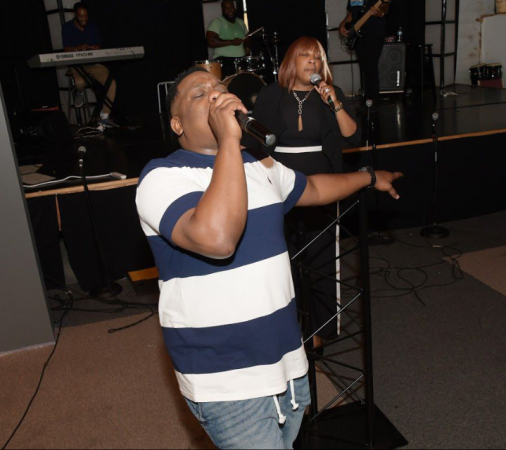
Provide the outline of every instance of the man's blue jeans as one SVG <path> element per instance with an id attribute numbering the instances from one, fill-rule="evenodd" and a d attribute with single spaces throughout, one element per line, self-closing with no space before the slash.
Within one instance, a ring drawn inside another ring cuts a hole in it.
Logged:
<path id="1" fill-rule="evenodd" d="M 285 425 L 280 425 L 277 411 L 273 397 L 264 397 L 250 400 L 230 402 L 195 403 L 187 399 L 186 400 L 192 412 L 199 421 L 216 446 L 221 449 L 292 449 L 294 441 L 298 434 L 306 407 L 310 405 L 310 395 L 308 379 L 307 376 L 294 380 L 295 398 L 300 407 L 294 412 L 291 403 L 292 397 L 289 383 L 286 392 L 278 397 L 282 414 L 287 417 Z"/>

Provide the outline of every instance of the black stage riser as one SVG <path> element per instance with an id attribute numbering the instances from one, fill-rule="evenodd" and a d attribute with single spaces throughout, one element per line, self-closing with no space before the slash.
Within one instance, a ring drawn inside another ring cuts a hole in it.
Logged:
<path id="1" fill-rule="evenodd" d="M 506 209 L 506 185 L 504 181 L 506 134 L 493 135 L 444 141 L 439 143 L 439 166 L 438 223 L 458 220 L 501 211 Z M 417 145 L 377 150 L 377 169 L 403 172 L 406 176 L 397 182 L 396 187 L 402 199 L 395 201 L 386 194 L 380 195 L 379 206 L 375 195 L 369 195 L 370 219 L 371 227 L 376 230 L 396 229 L 423 226 L 424 214 L 432 204 L 434 188 L 434 151 L 432 143 Z M 371 155 L 367 151 L 345 155 L 345 171 L 354 171 L 363 166 L 371 164 Z M 350 216 L 346 223 L 356 231 L 356 217 Z M 381 223 L 375 222 L 375 209 L 381 208 Z M 433 218 L 429 213 L 426 225 L 432 224 Z M 345 200 L 344 205 L 348 204 L 351 200 Z"/>

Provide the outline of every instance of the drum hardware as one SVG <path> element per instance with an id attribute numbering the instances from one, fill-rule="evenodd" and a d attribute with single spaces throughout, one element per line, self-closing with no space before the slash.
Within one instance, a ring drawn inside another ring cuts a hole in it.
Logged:
<path id="1" fill-rule="evenodd" d="M 502 79 L 502 65 L 498 63 L 495 64 L 481 64 L 475 65 L 470 68 L 471 79 L 473 85 L 478 85 L 480 81 L 487 80 Z"/>
<path id="2" fill-rule="evenodd" d="M 267 34 L 264 29 L 261 36 L 265 45 L 271 61 L 273 66 L 273 70 L 274 80 L 276 82 L 278 81 L 279 65 L 279 51 L 278 46 L 280 42 L 278 35 L 278 33 L 274 31 L 272 37 Z M 274 55 L 271 50 L 269 45 L 272 44 L 274 48 Z"/>
<path id="3" fill-rule="evenodd" d="M 236 58 L 235 62 L 236 74 L 244 72 L 257 72 L 265 69 L 265 62 L 263 52 L 258 56 L 247 56 L 239 58 Z"/>
<path id="4" fill-rule="evenodd" d="M 220 61 L 216 60 L 202 60 L 200 61 L 195 61 L 194 63 L 194 67 L 199 67 L 204 69 L 214 75 L 221 80 L 223 80 L 222 68 L 222 64 Z"/>

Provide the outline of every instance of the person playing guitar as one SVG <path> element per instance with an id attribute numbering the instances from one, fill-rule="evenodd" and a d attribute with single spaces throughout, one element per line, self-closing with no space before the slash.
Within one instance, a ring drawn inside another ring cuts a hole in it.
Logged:
<path id="1" fill-rule="evenodd" d="M 374 103 L 378 101 L 380 88 L 379 81 L 379 70 L 378 66 L 384 43 L 386 32 L 386 22 L 385 17 L 389 10 L 391 1 L 385 0 L 348 0 L 347 8 L 348 12 L 347 16 L 340 24 L 340 34 L 346 37 L 352 34 L 354 39 L 359 38 L 351 46 L 356 52 L 359 61 L 365 94 L 365 100 L 373 100 L 372 111 L 378 111 Z M 354 24 L 360 25 L 359 30 L 355 30 Z"/>

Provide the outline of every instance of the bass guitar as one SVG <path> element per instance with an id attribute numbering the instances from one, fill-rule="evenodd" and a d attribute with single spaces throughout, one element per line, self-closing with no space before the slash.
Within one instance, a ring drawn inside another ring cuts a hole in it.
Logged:
<path id="1" fill-rule="evenodd" d="M 359 32 L 364 25 L 373 15 L 370 8 L 355 24 L 349 23 L 346 24 L 346 28 L 348 29 L 348 35 L 346 36 L 341 35 L 341 40 L 344 46 L 348 48 L 351 51 L 355 50 L 358 41 L 363 35 Z M 375 9 L 379 9 L 383 4 L 390 4 L 392 0 L 379 0 L 374 6 Z"/>

